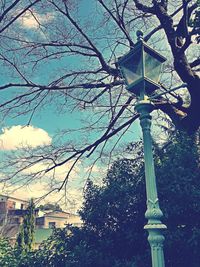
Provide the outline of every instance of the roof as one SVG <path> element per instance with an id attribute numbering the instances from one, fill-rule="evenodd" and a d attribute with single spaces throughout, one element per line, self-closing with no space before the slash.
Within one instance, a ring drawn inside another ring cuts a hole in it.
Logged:
<path id="1" fill-rule="evenodd" d="M 69 218 L 70 214 L 70 213 L 65 212 L 61 211 L 54 211 L 46 213 L 41 217 L 49 217 L 64 218 Z"/>
<path id="2" fill-rule="evenodd" d="M 35 237 L 34 235 L 35 241 L 34 239 L 35 243 L 40 243 L 38 244 L 43 243 L 41 242 L 45 240 L 48 239 L 48 237 L 50 237 L 53 231 L 53 229 L 51 228 L 38 228 L 40 229 L 35 229 Z"/>
<path id="3" fill-rule="evenodd" d="M 29 201 L 17 198 L 6 195 L 0 194 L 0 196 L 5 197 L 8 199 L 16 200 L 19 201 L 29 203 Z"/>
<path id="4" fill-rule="evenodd" d="M 12 209 L 8 210 L 8 216 L 23 216 L 27 214 L 28 214 L 28 210 L 26 209 L 27 210 L 19 209 Z"/>

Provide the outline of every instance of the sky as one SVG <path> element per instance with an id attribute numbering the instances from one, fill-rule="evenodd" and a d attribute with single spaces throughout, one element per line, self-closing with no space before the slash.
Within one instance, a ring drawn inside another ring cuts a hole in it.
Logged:
<path id="1" fill-rule="evenodd" d="M 78 129 L 82 127 L 84 119 L 94 117 L 89 112 L 79 109 L 75 111 L 71 112 L 67 109 L 58 115 L 57 110 L 58 106 L 54 105 L 53 100 L 46 109 L 37 112 L 33 117 L 29 126 L 26 125 L 29 121 L 30 115 L 15 117 L 9 116 L 0 120 L 0 158 L 4 157 L 4 152 L 15 152 L 21 147 L 28 146 L 34 149 L 42 145 L 47 146 L 53 144 L 56 140 L 55 135 L 60 131 L 67 129 Z M 85 183 L 85 179 L 88 175 L 93 159 L 90 158 L 85 162 L 81 162 L 77 165 L 72 174 L 66 188 L 67 192 L 65 204 L 65 209 L 78 209 L 81 205 L 82 200 L 81 195 L 82 191 L 80 189 L 84 187 Z M 32 198 L 37 198 L 48 193 L 51 180 L 52 173 L 44 174 L 43 179 L 32 183 L 24 187 L 20 187 L 20 181 L 9 186 L 2 184 L 1 187 L 4 192 L 11 192 L 16 197 L 24 199 Z M 37 75 L 31 77 L 35 83 L 43 84 L 48 83 L 50 77 L 60 77 L 57 71 L 58 67 L 63 68 L 67 65 L 72 67 L 79 64 L 79 58 L 75 59 L 71 57 L 63 59 L 48 61 L 48 64 L 42 65 L 42 68 L 38 67 Z M 16 22 L 20 31 L 24 31 L 30 40 L 38 36 L 42 39 L 43 33 L 36 19 L 30 12 L 26 12 L 24 16 Z M 131 142 L 141 139 L 141 131 L 138 119 L 123 136 L 120 144 Z M 91 0 L 84 1 L 79 1 L 79 15 L 80 19 L 91 16 L 91 11 L 98 12 L 96 8 L 96 2 Z M 106 165 L 102 163 L 98 162 L 94 165 L 92 175 L 93 179 L 99 183 L 106 174 Z M 51 27 L 51 24 L 55 18 L 51 12 L 44 14 L 40 14 L 36 12 L 38 19 L 47 27 Z M 56 169 L 55 177 L 57 182 L 61 183 L 65 177 L 66 171 L 71 165 L 68 163 Z M 5 71 L 5 66 L 0 66 L 1 73 L 3 73 L 1 80 L 1 84 L 9 82 L 11 73 Z M 45 198 L 44 202 L 55 202 L 59 200 L 61 196 L 60 192 L 53 193 Z M 75 132 L 72 134 L 66 134 L 61 138 L 64 140 L 69 140 L 73 138 L 79 140 L 84 137 Z M 7 91 L 1 91 L 1 99 L 5 98 L 9 99 L 13 93 L 10 89 Z M 93 141 L 101 134 L 99 133 L 88 132 L 87 135 Z M 45 167 L 38 165 L 28 171 L 30 172 Z M 127 51 L 127 47 L 123 46 L 120 51 L 123 53 L 123 49 Z M 102 29 L 99 27 L 100 34 L 103 35 Z M 23 92 L 24 88 L 18 88 Z M 99 40 L 100 44 L 105 41 Z M 113 143 L 109 141 L 110 146 Z"/>
<path id="2" fill-rule="evenodd" d="M 85 113 L 80 110 L 72 112 L 67 111 L 59 115 L 55 112 L 57 107 L 50 103 L 48 107 L 35 115 L 32 119 L 30 125 L 26 126 L 29 120 L 29 116 L 9 117 L 2 119 L 0 125 L 0 157 L 3 157 L 3 152 L 10 152 L 15 151 L 22 146 L 28 146 L 34 148 L 43 145 L 49 145 L 56 141 L 55 140 L 54 136 L 59 130 L 68 129 L 77 129 L 82 127 L 84 118 L 92 115 L 86 112 Z M 82 199 L 81 195 L 82 191 L 80 190 L 84 185 L 84 178 L 87 176 L 91 162 L 89 158 L 87 163 L 82 165 L 81 163 L 77 165 L 73 172 L 66 188 L 67 192 L 64 208 L 74 211 L 80 208 Z M 48 185 L 51 180 L 52 173 L 49 173 L 41 180 L 30 184 L 24 187 L 19 186 L 20 183 L 13 184 L 8 188 L 2 184 L 1 187 L 4 193 L 12 191 L 13 196 L 24 199 L 37 198 L 46 194 L 50 190 Z M 28 11 L 19 22 L 19 26 L 25 30 L 30 32 L 30 39 L 32 34 L 38 30 L 38 24 L 34 17 Z M 125 134 L 121 141 L 131 142 L 141 138 L 141 131 L 137 120 L 131 127 L 129 132 Z M 48 77 L 47 73 L 53 75 L 56 71 L 58 63 L 53 63 L 40 70 L 40 75 L 36 77 L 33 77 L 35 82 L 44 83 Z M 95 180 L 99 182 L 106 174 L 106 168 L 102 163 L 98 163 L 94 166 L 92 175 Z M 62 181 L 66 174 L 66 169 L 70 168 L 71 164 L 65 164 L 56 170 L 55 177 L 58 182 Z M 89 16 L 89 9 L 94 8 L 92 5 L 85 5 L 85 1 L 80 1 L 80 17 Z M 61 193 L 53 193 L 45 198 L 44 202 L 57 202 L 60 198 Z M 52 14 L 45 14 L 41 15 L 38 15 L 43 23 L 51 23 L 53 16 Z M 1 97 L 8 97 L 13 93 L 10 89 L 9 91 L 1 92 Z M 5 72 L 1 80 L 2 83 L 10 81 Z M 88 133 L 93 141 L 99 134 Z M 72 65 L 78 62 L 72 60 L 68 63 Z M 63 136 L 66 140 L 73 138 L 70 136 Z M 74 137 L 78 139 L 83 138 L 78 135 L 76 137 L 74 133 Z M 37 165 L 33 168 L 42 168 L 43 166 Z M 60 66 L 66 62 L 59 61 Z M 2 73 L 4 71 L 2 65 L 0 69 Z M 29 172 L 34 171 L 34 169 L 30 169 Z"/>
<path id="3" fill-rule="evenodd" d="M 29 147 L 36 148 L 41 145 L 49 145 L 55 142 L 55 134 L 64 129 L 77 129 L 83 126 L 83 120 L 87 117 L 91 117 L 91 114 L 80 110 L 70 112 L 66 109 L 64 113 L 58 115 L 56 112 L 57 107 L 55 107 L 52 101 L 46 109 L 39 112 L 34 115 L 29 126 L 26 126 L 29 120 L 30 116 L 8 117 L 1 120 L 0 125 L 0 157 L 3 157 L 3 152 L 10 152 L 15 151 L 22 146 L 28 145 Z M 75 202 L 79 207 L 81 204 L 81 193 L 80 188 L 84 187 L 84 178 L 87 176 L 92 160 L 88 159 L 86 163 L 77 165 L 70 180 L 69 180 L 67 188 L 67 198 L 71 201 L 72 205 L 69 205 L 65 208 L 73 207 Z M 19 188 L 19 184 L 15 184 L 10 186 L 9 190 L 14 190 L 13 194 L 17 197 L 26 199 L 32 197 L 36 198 L 47 193 L 49 189 L 48 184 L 52 173 L 44 175 L 44 179 L 31 184 L 25 187 Z M 48 80 L 50 76 L 56 77 L 60 74 L 57 73 L 58 65 L 64 68 L 66 64 L 73 66 L 79 63 L 79 59 L 75 60 L 70 56 L 67 62 L 61 59 L 58 61 L 50 61 L 38 71 L 39 75 L 32 77 L 35 83 L 45 84 Z M 24 16 L 17 22 L 19 29 L 24 31 L 30 39 L 35 37 L 39 34 L 42 39 L 43 31 L 38 27 L 38 23 L 34 16 L 29 12 L 26 12 Z M 88 0 L 79 0 L 79 15 L 80 19 L 91 15 L 91 11 L 98 12 L 96 9 L 96 1 Z M 138 120 L 137 120 L 125 134 L 121 141 L 131 142 L 141 138 L 141 131 Z M 93 169 L 93 176 L 96 181 L 100 181 L 106 174 L 106 169 L 104 163 L 96 163 Z M 55 15 L 48 11 L 46 14 L 37 13 L 37 17 L 42 23 L 48 27 L 51 27 Z M 66 164 L 56 170 L 56 178 L 58 182 L 61 182 L 65 176 L 66 170 L 70 168 L 70 164 Z M 4 70 L 4 66 L 0 68 L 2 74 L 1 81 L 3 83 L 9 82 L 10 76 Z M 44 200 L 47 202 L 60 200 L 60 192 L 56 194 L 52 194 Z M 65 134 L 62 138 L 69 141 L 72 138 L 79 139 L 84 137 L 74 133 L 73 136 Z M 12 89 L 8 91 L 1 91 L 1 98 L 5 97 L 9 99 L 12 93 Z M 86 133 L 93 140 L 99 136 L 97 133 Z M 36 165 L 34 168 L 42 168 L 43 166 Z M 5 185 L 4 189 L 5 191 L 8 189 Z M 99 27 L 98 31 L 103 31 Z M 127 52 L 127 47 L 123 47 Z"/>

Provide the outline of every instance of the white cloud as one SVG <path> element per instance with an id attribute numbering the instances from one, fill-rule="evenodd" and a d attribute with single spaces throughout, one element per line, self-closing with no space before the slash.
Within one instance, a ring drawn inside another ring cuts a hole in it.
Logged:
<path id="1" fill-rule="evenodd" d="M 33 182 L 27 186 L 25 184 L 22 188 L 18 185 L 14 185 L 7 183 L 5 187 L 0 182 L 0 190 L 2 194 L 8 195 L 17 198 L 29 201 L 32 198 L 36 200 L 40 200 L 38 204 L 38 205 L 48 203 L 55 203 L 59 202 L 60 206 L 65 210 L 71 212 L 75 212 L 81 208 L 83 200 L 83 196 L 82 191 L 80 188 L 76 188 L 69 186 L 67 186 L 67 190 L 58 191 L 56 190 L 48 194 L 51 190 L 48 186 L 47 182 L 41 181 L 36 181 L 38 182 Z M 47 196 L 44 199 L 43 196 Z M 66 193 L 66 199 L 65 197 L 65 192 Z"/>
<path id="2" fill-rule="evenodd" d="M 28 11 L 24 14 L 25 15 L 21 17 L 21 21 L 20 22 L 23 27 L 30 29 L 35 29 L 39 28 L 39 26 L 47 23 L 53 20 L 54 17 L 53 14 L 49 13 L 43 14 L 38 14 L 37 12 L 33 11 L 32 12 Z"/>
<path id="3" fill-rule="evenodd" d="M 54 177 L 54 181 L 55 180 L 58 182 L 63 182 L 67 174 L 70 171 L 70 177 L 70 181 L 74 181 L 79 178 L 80 172 L 80 166 L 79 168 L 80 163 L 77 163 L 73 168 L 71 171 L 69 170 L 74 162 L 75 161 L 71 161 L 60 166 L 58 166 L 50 171 L 46 173 L 44 172 L 53 165 L 51 161 L 48 163 L 42 163 L 44 162 L 37 163 L 32 166 L 28 167 L 28 168 L 23 170 L 21 173 L 27 175 L 33 174 L 35 173 L 42 172 L 43 178 L 44 180 L 45 178 L 49 179 Z"/>
<path id="4" fill-rule="evenodd" d="M 47 145 L 51 143 L 52 139 L 45 130 L 41 129 L 42 128 L 37 128 L 33 126 L 25 126 L 18 125 L 10 127 L 6 127 L 2 129 L 2 133 L 0 136 L 0 150 L 16 150 L 16 149 L 21 147 L 28 146 L 34 148 L 38 146 L 45 145 Z"/>
<path id="5" fill-rule="evenodd" d="M 58 190 L 62 184 L 73 162 L 72 162 L 66 163 L 47 173 L 43 172 L 42 179 L 37 179 L 30 181 L 26 186 L 26 180 L 23 181 L 24 185 L 17 184 L 13 184 L 8 181 L 6 185 L 0 183 L 0 191 L 6 194 L 11 195 L 18 198 L 27 200 L 31 198 L 38 199 L 42 197 L 40 204 L 43 204 L 49 202 L 53 203 L 58 201 L 62 208 L 66 210 L 70 209 L 74 212 L 80 208 L 82 204 L 83 199 L 82 194 L 82 186 L 78 184 L 82 178 L 80 175 L 80 171 L 79 164 L 75 166 L 72 172 L 71 172 L 69 180 L 67 181 L 66 192 L 64 186 L 62 190 Z M 46 169 L 49 166 L 43 163 L 38 163 L 31 167 L 22 171 L 22 175 L 24 174 L 26 175 L 33 174 Z M 52 188 L 57 188 L 55 191 L 51 192 Z M 46 196 L 44 200 L 42 196 Z M 49 194 L 47 193 L 52 192 Z"/>
<path id="6" fill-rule="evenodd" d="M 93 175 L 94 173 L 97 174 L 95 173 L 99 174 L 102 174 L 103 170 L 103 168 L 99 166 L 95 165 L 90 165 L 92 166 L 85 167 L 84 171 L 89 173 L 91 170 Z"/>

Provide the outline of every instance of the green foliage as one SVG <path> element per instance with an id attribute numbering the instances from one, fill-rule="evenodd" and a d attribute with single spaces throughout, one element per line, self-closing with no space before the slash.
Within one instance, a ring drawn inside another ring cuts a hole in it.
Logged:
<path id="1" fill-rule="evenodd" d="M 143 267 L 150 266 L 150 251 L 147 239 L 147 234 L 142 227 L 146 224 L 144 216 L 146 208 L 145 182 L 144 175 L 142 150 L 133 148 L 135 155 L 135 160 L 127 159 L 122 159 L 115 162 L 112 166 L 104 180 L 103 186 L 97 186 L 90 181 L 85 192 L 85 199 L 83 207 L 80 213 L 84 221 L 84 226 L 80 229 L 69 226 L 63 230 L 55 229 L 53 235 L 45 242 L 42 245 L 38 251 L 31 255 L 31 260 L 27 266 L 78 267 Z M 200 224 L 197 219 L 200 211 L 199 158 L 198 148 L 195 138 L 186 136 L 182 133 L 179 133 L 169 141 L 169 143 L 162 148 L 155 146 L 155 163 L 158 185 L 160 202 L 164 215 L 163 221 L 169 227 L 165 233 L 166 239 L 165 245 L 166 265 L 170 267 L 177 267 L 188 266 L 195 267 L 200 266 L 200 258 L 199 254 L 200 244 Z"/>
<path id="2" fill-rule="evenodd" d="M 99 187 L 94 185 L 90 182 L 86 190 L 84 207 L 81 214 L 85 222 L 85 227 L 96 235 L 96 239 L 101 240 L 104 245 L 102 249 L 98 244 L 100 250 L 105 257 L 116 259 L 120 262 L 124 260 L 135 262 L 137 267 L 144 266 L 150 266 L 149 249 L 143 227 L 145 223 L 144 214 L 146 208 L 145 202 L 146 198 L 144 190 L 145 186 L 144 181 L 144 171 L 140 160 L 123 159 L 115 162 L 104 181 L 104 187 Z M 163 221 L 169 227 L 165 234 L 166 238 L 165 247 L 167 266 L 200 266 L 200 258 L 198 252 L 200 248 L 199 223 L 198 218 L 200 210 L 200 188 L 199 179 L 200 179 L 198 146 L 195 137 L 189 137 L 182 132 L 175 135 L 164 148 L 155 147 L 155 161 L 159 195 L 161 207 L 164 213 Z M 140 158 L 137 153 L 136 158 Z"/>
<path id="3" fill-rule="evenodd" d="M 19 260 L 18 259 L 18 254 L 17 250 L 13 249 L 13 248 L 10 244 L 8 239 L 1 237 L 0 238 L 0 266 L 5 267 L 18 267 Z"/>
<path id="4" fill-rule="evenodd" d="M 166 246 L 165 244 L 166 257 L 168 261 L 168 266 L 200 266 L 200 258 L 199 254 L 200 244 L 200 239 L 199 232 L 196 230 L 200 228 L 200 223 L 198 219 L 200 211 L 200 186 L 199 179 L 200 181 L 199 158 L 199 146 L 196 141 L 196 136 L 189 137 L 183 133 L 178 133 L 171 143 L 159 156 L 156 161 L 159 192 L 160 192 L 159 196 L 161 205 L 164 215 L 164 221 L 168 227 L 166 234 Z"/>
<path id="5" fill-rule="evenodd" d="M 20 227 L 20 231 L 17 238 L 16 248 L 20 250 L 19 251 L 23 252 L 28 252 L 32 250 L 32 248 L 34 240 L 35 222 L 35 206 L 33 201 L 31 198 L 29 205 L 27 209 L 27 213 L 24 218 L 22 226 Z"/>
<path id="6" fill-rule="evenodd" d="M 70 231 L 67 228 L 63 230 L 61 229 L 56 229 L 55 227 L 52 234 L 46 241 L 41 244 L 40 248 L 36 252 L 34 256 L 36 265 L 32 265 L 40 267 L 44 266 L 64 266 L 65 260 L 68 254 L 68 250 L 67 248 L 71 235 Z"/>
<path id="7" fill-rule="evenodd" d="M 131 259 L 134 251 L 140 253 L 144 251 L 146 247 L 146 242 L 144 242 L 144 238 L 140 238 L 145 235 L 141 224 L 144 224 L 145 200 L 140 206 L 141 196 L 145 194 L 145 189 L 143 181 L 136 180 L 136 177 L 140 178 L 138 170 L 136 168 L 137 163 L 128 159 L 124 159 L 115 162 L 104 181 L 104 187 L 102 188 L 96 186 L 91 183 L 89 183 L 86 191 L 84 207 L 81 212 L 82 217 L 88 230 L 92 231 L 96 234 L 103 251 L 110 258 L 112 257 L 120 260 Z M 139 207 L 142 212 L 137 212 Z"/>
<path id="8" fill-rule="evenodd" d="M 196 39 L 199 44 L 200 40 L 200 1 L 198 0 L 196 2 L 198 7 L 195 11 L 193 17 L 194 18 L 191 18 L 189 22 L 189 26 L 193 28 L 192 30 L 194 34 L 195 32 L 196 36 Z"/>
<path id="9" fill-rule="evenodd" d="M 49 210 L 56 211 L 62 211 L 62 208 L 58 205 L 60 204 L 54 203 L 46 203 L 48 204 L 40 205 L 39 208 L 40 210 L 45 211 Z"/>
<path id="10" fill-rule="evenodd" d="M 35 207 L 33 201 L 34 200 L 31 200 L 27 209 L 27 213 L 24 218 L 23 224 L 21 225 L 19 233 L 17 237 L 16 244 L 14 247 L 11 246 L 8 240 L 4 238 L 0 238 L 0 266 L 5 267 L 25 267 L 34 266 L 33 255 L 35 254 L 32 251 L 33 240 L 34 234 L 35 221 L 34 216 Z"/>
<path id="11" fill-rule="evenodd" d="M 34 240 L 35 224 L 35 206 L 33 201 L 32 198 L 27 209 L 27 213 L 24 219 L 23 223 L 24 233 L 24 237 L 25 251 L 31 251 L 32 249 L 33 244 Z"/>
<path id="12" fill-rule="evenodd" d="M 17 237 L 16 242 L 16 247 L 20 252 L 24 251 L 25 246 L 24 239 L 24 227 L 22 224 L 20 227 L 20 230 Z"/>
<path id="13" fill-rule="evenodd" d="M 73 227 L 69 225 L 64 229 L 55 229 L 51 237 L 40 246 L 39 250 L 32 252 L 22 253 L 17 264 L 11 266 L 24 267 L 42 267 L 46 266 L 55 267 L 138 267 L 143 267 L 150 266 L 150 251 L 147 239 L 147 234 L 143 228 L 146 222 L 144 216 L 146 208 L 145 182 L 142 155 L 142 149 L 135 151 L 135 160 L 131 159 L 125 159 L 117 160 L 112 166 L 104 180 L 103 186 L 98 186 L 89 181 L 85 193 L 85 199 L 83 207 L 80 213 L 84 221 L 84 226 L 80 228 Z M 200 211 L 200 193 L 199 146 L 196 141 L 195 137 L 189 137 L 183 133 L 178 133 L 163 147 L 155 146 L 155 163 L 160 204 L 164 214 L 163 221 L 168 227 L 165 233 L 165 252 L 166 266 L 171 267 L 180 267 L 185 266 L 196 267 L 200 266 L 200 223 L 198 219 Z M 9 267 L 12 265 L 4 265 Z"/>

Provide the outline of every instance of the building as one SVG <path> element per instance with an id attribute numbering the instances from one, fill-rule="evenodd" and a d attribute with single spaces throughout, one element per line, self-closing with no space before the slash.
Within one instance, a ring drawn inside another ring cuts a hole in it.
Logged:
<path id="1" fill-rule="evenodd" d="M 82 223 L 82 222 L 79 216 L 74 214 L 69 213 L 62 211 L 50 211 L 45 213 L 41 216 L 36 218 L 35 240 L 34 247 L 36 249 L 38 249 L 40 244 L 45 240 L 49 238 L 53 231 L 53 228 L 62 228 L 66 227 L 67 224 L 70 224 L 74 226 L 81 227 Z"/>
<path id="2" fill-rule="evenodd" d="M 4 195 L 0 195 L 0 235 L 9 239 L 10 242 L 13 246 L 15 244 L 20 228 L 20 226 L 23 222 L 24 216 L 28 213 L 27 208 L 30 202 L 24 200 Z M 35 209 L 35 241 L 34 248 L 38 248 L 41 243 L 45 240 L 52 234 L 53 228 L 64 228 L 68 224 L 79 227 L 83 224 L 79 216 L 77 215 L 62 211 L 46 211 L 46 213 L 42 212 L 41 217 L 39 209 Z"/>
<path id="3" fill-rule="evenodd" d="M 8 238 L 11 244 L 14 245 L 19 231 L 20 225 L 22 224 L 23 220 L 24 217 L 27 212 L 27 208 L 29 204 L 29 202 L 28 201 L 13 197 L 4 195 L 0 195 L 0 232 L 1 236 Z"/>
<path id="4" fill-rule="evenodd" d="M 29 201 L 24 200 L 17 198 L 4 195 L 0 195 L 0 210 L 5 209 L 3 210 L 8 209 L 26 209 L 28 207 Z"/>
<path id="5" fill-rule="evenodd" d="M 26 214 L 26 210 L 29 204 L 29 202 L 25 200 L 4 195 L 0 195 L 0 226 L 3 226 L 7 224 L 21 224 L 23 220 L 24 215 Z"/>
<path id="6" fill-rule="evenodd" d="M 44 214 L 43 216 L 36 218 L 36 228 L 54 228 L 52 227 L 59 228 L 64 228 L 67 224 L 71 224 L 75 226 L 80 227 L 82 224 L 82 222 L 79 216 L 62 211 L 52 211 Z"/>

